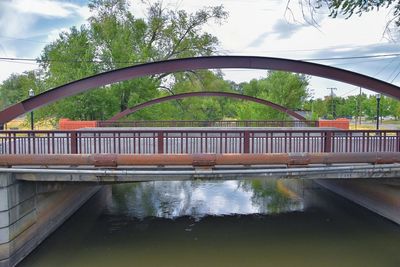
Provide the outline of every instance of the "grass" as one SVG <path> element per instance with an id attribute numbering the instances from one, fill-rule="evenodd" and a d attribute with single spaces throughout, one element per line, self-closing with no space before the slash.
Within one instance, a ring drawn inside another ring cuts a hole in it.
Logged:
<path id="1" fill-rule="evenodd" d="M 23 118 L 18 118 L 6 123 L 5 128 L 5 129 L 10 130 L 30 130 L 30 122 Z M 35 122 L 34 127 L 35 125 L 35 130 L 55 130 L 56 128 L 53 123 L 52 120 L 47 120 L 43 121 Z"/>

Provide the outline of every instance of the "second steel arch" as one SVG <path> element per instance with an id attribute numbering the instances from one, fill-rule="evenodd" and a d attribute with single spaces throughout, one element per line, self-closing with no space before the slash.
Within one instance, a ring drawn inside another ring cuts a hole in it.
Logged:
<path id="1" fill-rule="evenodd" d="M 177 94 L 159 98 L 148 101 L 127 109 L 117 114 L 107 121 L 113 122 L 123 117 L 150 106 L 160 103 L 172 100 L 194 97 L 203 97 L 212 96 L 233 98 L 245 100 L 255 102 L 263 105 L 268 106 L 276 110 L 283 112 L 296 119 L 302 121 L 306 121 L 306 118 L 295 112 L 287 108 L 267 100 L 245 95 L 233 93 L 225 92 L 209 92 L 204 91 L 200 92 L 193 92 Z"/>

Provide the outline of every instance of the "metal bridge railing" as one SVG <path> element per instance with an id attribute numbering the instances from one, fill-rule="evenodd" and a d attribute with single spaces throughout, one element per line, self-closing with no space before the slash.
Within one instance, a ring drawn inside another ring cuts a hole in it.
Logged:
<path id="1" fill-rule="evenodd" d="M 357 152 L 400 152 L 400 131 L 352 131 L 330 130 L 292 130 L 288 131 L 278 130 L 193 130 L 88 130 L 66 131 L 0 131 L 0 154 L 131 154 L 195 154 L 214 153 L 218 154 L 233 153 L 299 153 L 303 152 L 307 153 L 338 152 L 348 153 Z"/>
<path id="2" fill-rule="evenodd" d="M 118 121 L 114 122 L 106 121 L 98 121 L 97 123 L 98 127 L 318 127 L 319 123 L 318 121 L 258 121 L 254 120 L 238 121 L 233 120 L 215 121 L 198 121 L 192 120 L 178 121 L 174 121 Z"/>

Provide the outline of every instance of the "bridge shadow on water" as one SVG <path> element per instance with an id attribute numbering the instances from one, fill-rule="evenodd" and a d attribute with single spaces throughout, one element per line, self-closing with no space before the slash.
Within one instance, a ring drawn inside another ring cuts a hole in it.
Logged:
<path id="1" fill-rule="evenodd" d="M 199 181 L 142 183 L 107 186 L 97 194 L 35 251 L 19 265 L 22 266 L 222 266 L 400 266 L 400 256 L 398 249 L 400 242 L 400 230 L 398 226 L 367 210 L 332 193 L 306 182 L 287 181 Z"/>

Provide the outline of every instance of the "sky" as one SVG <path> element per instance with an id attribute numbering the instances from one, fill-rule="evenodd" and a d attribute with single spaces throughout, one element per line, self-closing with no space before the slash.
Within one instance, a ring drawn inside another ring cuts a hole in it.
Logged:
<path id="1" fill-rule="evenodd" d="M 332 60 L 332 58 L 378 56 L 400 53 L 400 48 L 396 41 L 396 37 L 385 35 L 385 28 L 390 16 L 390 10 L 383 9 L 378 12 L 365 13 L 361 16 L 355 15 L 349 19 L 341 18 L 329 18 L 326 10 L 321 10 L 316 18 L 318 25 L 313 25 L 305 22 L 296 1 L 291 1 L 289 13 L 286 0 L 180 0 L 163 0 L 164 6 L 181 9 L 193 12 L 205 6 L 214 6 L 222 4 L 229 13 L 228 19 L 221 25 L 211 22 L 205 26 L 204 30 L 216 36 L 220 41 L 218 53 L 222 55 L 242 55 L 275 57 L 304 60 L 350 70 L 377 78 L 400 86 L 400 55 L 371 58 L 347 59 Z M 90 14 L 86 0 L 0 0 L 0 58 L 37 58 L 46 44 L 55 40 L 60 32 L 66 31 L 72 26 L 78 26 L 85 23 Z M 359 87 L 321 78 L 311 77 L 309 88 L 314 98 L 320 98 L 329 94 L 332 87 L 337 88 L 334 92 L 337 96 L 345 97 L 359 92 Z M 8 78 L 11 73 L 18 73 L 37 68 L 36 63 L 29 61 L 15 61 L 0 59 L 0 82 Z M 239 70 L 224 70 L 225 78 L 237 82 L 248 81 L 252 79 L 265 77 L 267 71 L 253 70 Z M 132 1 L 132 12 L 138 17 L 144 17 L 146 8 L 142 1 Z"/>

